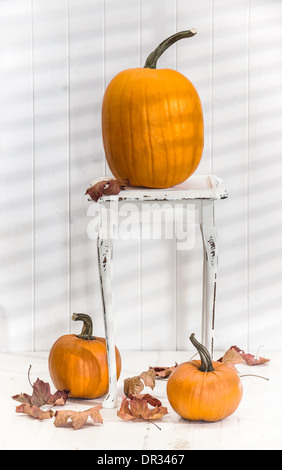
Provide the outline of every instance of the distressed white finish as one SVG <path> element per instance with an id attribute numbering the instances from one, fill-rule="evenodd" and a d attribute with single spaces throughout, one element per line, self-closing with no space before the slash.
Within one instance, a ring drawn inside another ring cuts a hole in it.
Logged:
<path id="1" fill-rule="evenodd" d="M 102 306 L 99 285 L 97 254 L 89 234 L 90 226 L 97 226 L 98 216 L 83 195 L 91 180 L 100 175 L 110 176 L 103 153 L 100 110 L 104 90 L 111 78 L 124 68 L 142 66 L 148 54 L 166 37 L 179 30 L 197 28 L 197 36 L 172 47 L 160 58 L 159 66 L 175 68 L 193 81 L 202 100 L 205 124 L 205 146 L 202 160 L 196 174 L 219 174 L 228 186 L 229 197 L 217 212 L 217 224 L 220 240 L 220 267 L 218 280 L 216 339 L 219 348 L 225 349 L 232 343 L 256 349 L 262 344 L 271 349 L 281 347 L 282 315 L 281 269 L 282 259 L 280 234 L 282 225 L 281 198 L 282 99 L 281 2 L 274 0 L 68 0 L 1 0 L 0 5 L 0 207 L 0 347 L 2 351 L 47 350 L 60 334 L 79 331 L 70 321 L 73 312 L 84 311 L 93 317 L 96 334 L 104 335 Z M 186 349 L 190 331 L 201 334 L 199 319 L 202 271 L 198 261 L 203 249 L 198 226 L 193 250 L 175 251 L 176 240 L 142 240 L 137 236 L 147 225 L 135 224 L 136 240 L 115 239 L 115 259 L 124 259 L 123 264 L 113 262 L 113 299 L 117 314 L 116 338 L 122 349 Z"/>
<path id="2" fill-rule="evenodd" d="M 227 191 L 223 181 L 214 175 L 206 176 L 193 176 L 180 185 L 165 189 L 152 189 L 127 187 L 117 195 L 105 195 L 97 200 L 100 205 L 100 226 L 97 240 L 99 269 L 106 339 L 108 357 L 109 377 L 109 391 L 103 403 L 104 408 L 116 407 L 117 400 L 117 377 L 115 351 L 115 323 L 116 317 L 112 302 L 112 261 L 115 230 L 119 228 L 119 204 L 126 202 L 128 212 L 135 211 L 141 212 L 141 217 L 146 209 L 151 209 L 153 200 L 160 204 L 153 211 L 173 211 L 174 218 L 178 202 L 182 203 L 182 211 L 186 210 L 189 203 L 195 212 L 194 221 L 200 224 L 203 242 L 203 255 L 202 325 L 202 343 L 208 348 L 213 358 L 215 321 L 216 288 L 218 264 L 218 238 L 215 224 L 214 201 L 227 198 Z M 93 182 L 93 186 L 103 180 L 101 177 Z M 169 264 L 166 269 L 171 270 Z M 114 212 L 118 212 L 116 218 Z M 127 225 L 131 225 L 129 220 Z"/>
<path id="3" fill-rule="evenodd" d="M 170 188 L 162 189 L 135 187 L 126 187 L 119 193 L 118 197 L 115 195 L 103 195 L 99 200 L 99 204 L 108 201 L 122 201 L 141 202 L 158 200 L 156 201 L 180 201 L 202 199 L 210 199 L 214 200 L 219 199 L 224 199 L 228 197 L 227 189 L 222 179 L 214 175 L 200 175 L 196 176 L 192 176 L 184 182 Z M 109 181 L 115 178 L 108 178 L 100 177 L 91 182 L 91 186 L 103 181 Z"/>
<path id="4" fill-rule="evenodd" d="M 116 368 L 115 341 L 113 317 L 111 275 L 111 262 L 113 246 L 113 242 L 110 234 L 112 227 L 108 224 L 106 227 L 101 224 L 97 244 L 98 260 L 101 290 L 103 308 L 105 331 L 107 351 L 107 355 L 109 374 L 109 389 L 108 394 L 103 403 L 105 408 L 113 408 L 116 404 L 115 392 L 117 387 L 117 373 Z"/>
<path id="5" fill-rule="evenodd" d="M 200 225 L 203 239 L 204 255 L 203 282 L 203 289 L 202 328 L 202 342 L 210 351 L 213 358 L 215 324 L 216 287 L 218 269 L 218 238 L 214 213 L 214 204 L 212 200 L 207 201 L 202 201 L 201 206 L 201 220 Z"/>
<path id="6" fill-rule="evenodd" d="M 168 450 L 181 454 L 181 451 L 198 450 L 282 450 L 282 408 L 279 404 L 281 399 L 282 377 L 280 372 L 282 356 L 281 352 L 262 349 L 260 354 L 271 359 L 269 363 L 253 368 L 240 363 L 237 367 L 241 374 L 257 374 L 267 377 L 269 381 L 250 376 L 241 378 L 244 392 L 241 404 L 233 415 L 218 423 L 190 422 L 182 419 L 173 411 L 168 402 L 166 392 L 166 380 L 157 380 L 153 393 L 168 409 L 169 414 L 155 422 L 162 430 L 157 429 L 153 424 L 142 420 L 124 421 L 117 416 L 116 409 L 100 409 L 104 421 L 103 425 L 95 425 L 90 422 L 82 430 L 74 431 L 70 424 L 63 428 L 56 428 L 52 419 L 42 422 L 14 412 L 18 402 L 13 401 L 10 397 L 21 392 L 31 393 L 27 377 L 28 367 L 32 364 L 31 379 L 35 381 L 37 377 L 49 382 L 50 378 L 48 370 L 48 353 L 41 352 L 37 353 L 0 354 L 0 398 L 2 405 L 2 418 L 4 425 L 0 427 L 0 450 L 96 450 L 92 458 L 95 465 L 97 456 L 112 455 L 111 451 L 118 450 L 119 456 L 128 455 L 130 450 L 151 451 L 155 454 L 158 449 L 164 452 Z M 168 366 L 189 360 L 196 351 L 191 349 L 187 351 L 121 351 L 123 366 L 122 374 L 118 384 L 118 407 L 123 395 L 123 382 L 125 378 L 134 376 L 148 369 L 148 366 Z M 70 399 L 63 409 L 83 411 L 101 403 L 101 399 L 93 400 L 78 400 Z M 222 351 L 215 351 L 215 358 L 222 357 Z M 143 391 L 152 394 L 152 390 L 147 386 Z M 253 349 L 252 354 L 257 354 Z"/>

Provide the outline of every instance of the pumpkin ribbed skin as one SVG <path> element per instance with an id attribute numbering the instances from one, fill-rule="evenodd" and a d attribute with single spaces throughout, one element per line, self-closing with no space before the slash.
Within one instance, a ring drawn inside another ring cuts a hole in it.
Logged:
<path id="1" fill-rule="evenodd" d="M 229 367 L 219 362 L 211 362 L 214 370 L 210 372 L 204 372 L 200 371 L 201 361 L 191 361 L 178 365 L 169 378 L 167 385 L 167 395 L 170 403 L 175 412 L 179 414 L 184 419 L 196 421 L 201 420 L 210 422 L 219 421 L 229 416 L 235 412 L 241 401 L 243 393 L 242 385 L 237 373 Z"/>
<path id="2" fill-rule="evenodd" d="M 182 73 L 169 69 L 134 68 L 123 71 L 113 78 L 105 91 L 102 108 L 102 129 L 105 154 L 109 167 L 115 178 L 119 180 L 127 180 L 131 186 L 140 186 L 156 188 L 167 188 L 183 182 L 194 173 L 201 160 L 204 142 L 204 129 L 202 107 L 198 94 L 192 83 Z"/>
<path id="3" fill-rule="evenodd" d="M 59 390 L 70 390 L 71 397 L 82 398 L 97 398 L 106 394 L 108 390 L 109 382 L 106 343 L 105 338 L 95 337 L 95 339 L 84 339 L 80 338 L 75 335 L 64 335 L 57 340 L 51 349 L 49 355 L 49 372 L 54 385 Z M 118 349 L 116 348 L 117 377 L 119 377 L 121 370 L 121 358 Z"/>

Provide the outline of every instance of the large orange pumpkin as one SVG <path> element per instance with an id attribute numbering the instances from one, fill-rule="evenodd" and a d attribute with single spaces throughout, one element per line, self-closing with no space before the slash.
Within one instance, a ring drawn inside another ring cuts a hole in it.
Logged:
<path id="1" fill-rule="evenodd" d="M 178 365 L 169 378 L 167 385 L 167 393 L 168 399 L 173 409 L 183 418 L 189 420 L 197 421 L 201 420 L 210 422 L 219 421 L 231 415 L 238 407 L 241 401 L 243 392 L 241 381 L 236 371 L 221 362 L 212 361 L 207 349 L 196 340 L 194 334 L 189 338 L 199 352 L 201 360 L 195 360 Z"/>
<path id="2" fill-rule="evenodd" d="M 195 87 L 183 74 L 171 69 L 156 69 L 156 63 L 161 54 L 171 45 L 180 39 L 196 35 L 196 30 L 190 30 L 177 33 L 164 41 L 150 54 L 143 68 L 133 68 L 122 71 L 112 79 L 105 91 L 102 108 L 102 126 L 103 140 L 106 158 L 110 169 L 116 179 L 127 182 L 132 186 L 140 186 L 156 188 L 165 188 L 181 183 L 194 173 L 201 159 L 204 142 L 204 133 L 203 116 L 201 102 Z"/>
<path id="3" fill-rule="evenodd" d="M 70 396 L 78 398 L 97 398 L 106 394 L 109 386 L 109 376 L 108 371 L 106 341 L 105 338 L 97 337 L 92 336 L 92 318 L 85 314 L 73 314 L 72 318 L 74 321 L 83 320 L 83 327 L 81 335 L 63 335 L 55 342 L 50 351 L 49 356 L 49 372 L 54 385 L 59 390 L 67 389 L 71 392 Z M 116 347 L 116 357 L 117 377 L 118 379 L 121 371 L 121 355 Z"/>

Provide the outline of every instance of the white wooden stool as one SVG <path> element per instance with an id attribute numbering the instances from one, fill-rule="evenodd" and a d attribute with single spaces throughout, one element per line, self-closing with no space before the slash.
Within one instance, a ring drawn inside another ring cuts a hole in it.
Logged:
<path id="1" fill-rule="evenodd" d="M 228 197 L 224 183 L 221 179 L 213 175 L 205 176 L 192 176 L 186 182 L 168 189 L 128 188 L 121 191 L 118 195 L 110 196 L 103 195 L 98 201 L 100 205 L 100 219 L 99 232 L 97 240 L 98 258 L 104 317 L 105 333 L 107 346 L 109 375 L 109 391 L 102 405 L 106 408 L 112 408 L 116 406 L 117 390 L 117 380 L 115 356 L 114 319 L 112 307 L 111 264 L 113 245 L 113 224 L 115 219 L 113 213 L 122 202 L 131 203 L 140 208 L 157 201 L 160 208 L 169 202 L 172 206 L 180 202 L 183 206 L 193 204 L 195 211 L 195 222 L 200 224 L 203 242 L 203 288 L 202 311 L 202 342 L 209 350 L 213 354 L 216 288 L 216 284 L 218 264 L 218 245 L 214 214 L 214 201 Z M 106 178 L 99 178 L 91 183 L 93 185 Z"/>

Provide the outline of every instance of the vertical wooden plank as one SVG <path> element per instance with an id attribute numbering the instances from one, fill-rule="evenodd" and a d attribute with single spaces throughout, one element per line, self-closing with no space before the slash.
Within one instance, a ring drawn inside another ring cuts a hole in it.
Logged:
<path id="1" fill-rule="evenodd" d="M 158 0 L 151 3 L 149 0 L 141 0 L 141 66 L 144 66 L 146 60 L 149 54 L 165 39 L 176 32 L 176 0 L 170 1 L 165 0 L 163 1 Z M 171 46 L 160 58 L 157 64 L 157 68 L 176 68 L 176 46 Z M 158 28 L 154 27 L 158 23 Z"/>
<path id="2" fill-rule="evenodd" d="M 250 348 L 255 350 L 261 345 L 273 349 L 281 349 L 281 330 L 282 326 L 281 311 L 282 296 L 281 291 L 282 274 L 281 267 L 281 232 L 282 222 L 281 205 L 282 201 L 281 182 L 282 115 L 281 111 L 282 101 L 282 52 L 281 48 L 282 32 L 281 28 L 282 12 L 282 4 L 273 0 L 266 2 L 259 0 L 250 2 L 250 95 L 249 99 L 250 109 L 249 190 L 249 279 L 250 285 L 249 296 L 250 320 L 249 324 L 250 334 Z"/>
<path id="3" fill-rule="evenodd" d="M 135 237 L 129 237 L 117 234 L 114 241 L 113 250 L 113 305 L 115 317 L 116 337 L 117 344 L 120 349 L 140 349 L 140 246 L 138 234 L 140 228 L 137 222 L 132 229 L 136 233 Z M 129 0 L 105 0 L 105 54 L 104 58 L 105 78 L 105 86 L 118 73 L 127 68 L 140 66 L 140 2 Z M 119 219 L 125 223 L 131 214 L 125 208 Z M 110 174 L 107 167 L 106 172 Z"/>
<path id="4" fill-rule="evenodd" d="M 175 303 L 175 254 L 174 225 L 172 216 L 173 208 L 170 203 L 163 204 L 157 201 L 148 204 L 147 212 L 143 209 L 143 214 L 144 220 L 142 224 L 142 281 L 141 285 L 142 301 L 142 305 L 141 346 L 143 350 L 175 350 L 176 301 Z"/>
<path id="5" fill-rule="evenodd" d="M 166 211 L 163 211 L 159 223 L 155 219 L 160 216 L 153 208 L 155 204 L 151 204 L 152 212 L 149 211 L 150 219 L 142 226 L 142 242 L 141 263 L 142 274 L 141 287 L 142 302 L 141 349 L 146 350 L 160 350 L 175 349 L 175 328 L 176 314 L 175 291 L 175 242 L 174 237 L 168 238 L 165 232 L 165 227 L 169 226 L 173 227 L 173 221 L 165 223 Z M 160 0 L 152 2 L 148 0 L 141 0 L 141 64 L 143 65 L 148 55 L 167 37 L 175 33 L 176 21 L 176 1 Z M 176 48 L 172 47 L 160 59 L 157 65 L 158 68 L 175 68 L 175 60 Z M 154 236 L 152 221 L 154 221 L 156 231 Z M 152 27 L 156 22 L 160 25 L 158 28 Z"/>
<path id="6" fill-rule="evenodd" d="M 117 73 L 127 68 L 136 67 L 140 66 L 140 4 L 139 0 L 132 2 L 132 0 L 105 0 L 105 54 L 104 58 L 105 62 L 104 66 L 105 70 L 105 80 L 106 86 Z"/>
<path id="7" fill-rule="evenodd" d="M 119 219 L 119 230 L 115 232 L 113 247 L 113 291 L 114 309 L 116 321 L 116 335 L 118 347 L 123 350 L 135 350 L 140 349 L 141 297 L 140 292 L 140 223 L 140 213 L 137 205 L 123 203 L 119 205 L 119 210 L 117 215 Z"/>
<path id="8" fill-rule="evenodd" d="M 35 196 L 35 325 L 36 332 L 35 343 L 35 349 L 49 349 L 52 344 L 59 336 L 67 331 L 68 323 L 68 306 L 69 236 L 69 145 L 68 122 L 68 55 L 67 2 L 34 0 L 33 5 L 34 107 L 34 128 L 35 178 L 34 182 Z"/>
<path id="9" fill-rule="evenodd" d="M 128 68 L 140 66 L 140 0 L 132 2 L 131 0 L 105 0 L 104 5 L 104 80 L 106 88 L 109 83 L 119 72 Z M 111 172 L 105 160 L 105 172 L 107 176 L 111 176 Z"/>
<path id="10" fill-rule="evenodd" d="M 198 31 L 196 36 L 180 41 L 177 45 L 177 70 L 184 75 L 193 83 L 199 94 L 202 104 L 204 118 L 205 140 L 203 155 L 196 174 L 207 174 L 211 173 L 212 163 L 211 157 L 212 151 L 212 96 L 211 92 L 212 76 L 212 50 L 213 38 L 212 23 L 213 19 L 212 2 L 205 0 L 198 2 L 188 2 L 184 0 L 178 0 L 178 7 L 177 26 L 179 31 L 194 28 Z M 202 300 L 202 278 L 203 274 L 202 261 L 203 255 L 202 240 L 199 225 L 194 225 L 195 232 L 194 245 L 185 250 L 177 250 L 177 350 L 192 349 L 188 338 L 193 331 L 200 339 L 201 335 Z"/>
<path id="11" fill-rule="evenodd" d="M 1 207 L 0 228 L 0 336 L 0 345 L 1 351 L 14 351 L 31 350 L 33 346 L 33 250 L 33 213 L 32 209 L 33 195 L 32 179 L 33 175 L 33 150 L 32 139 L 33 135 L 32 80 L 32 34 L 30 0 L 13 0 L 11 1 L 2 1 L 0 5 L 0 62 L 1 66 L 0 83 L 0 146 L 1 150 L 0 165 L 0 203 Z"/>
<path id="12" fill-rule="evenodd" d="M 98 231 L 99 205 L 88 201 L 84 194 L 86 189 L 94 179 L 104 174 L 105 168 L 101 126 L 101 109 L 104 87 L 104 0 L 69 0 L 69 91 L 70 135 L 70 251 L 71 255 L 70 268 L 70 312 L 85 312 L 92 316 L 95 334 L 102 336 L 104 332 L 97 258 L 96 242 Z M 82 325 L 73 324 L 71 330 L 78 332 Z"/>
<path id="13" fill-rule="evenodd" d="M 213 172 L 224 179 L 229 192 L 229 199 L 215 203 L 215 218 L 219 236 L 219 267 L 217 287 L 216 321 L 215 326 L 215 348 L 225 350 L 232 344 L 237 343 L 245 347 L 247 340 L 247 288 L 248 276 L 247 269 L 248 265 L 247 252 L 248 235 L 247 218 L 247 202 L 248 190 L 247 183 L 248 161 L 248 33 L 249 9 L 248 0 L 237 0 L 226 2 L 221 0 L 214 2 L 213 37 L 213 61 L 212 94 L 213 98 L 212 125 L 212 148 Z"/>
<path id="14" fill-rule="evenodd" d="M 211 126 L 212 122 L 212 91 L 211 87 L 212 73 L 212 61 L 213 33 L 212 29 L 213 13 L 212 2 L 209 0 L 203 0 L 200 2 L 188 2 L 185 0 L 178 0 L 178 16 L 177 20 L 178 30 L 184 30 L 194 28 L 198 31 L 194 37 L 180 41 L 177 45 L 177 67 L 178 71 L 184 74 L 195 86 L 199 94 L 202 103 L 205 129 L 205 139 L 203 155 L 196 173 L 203 174 L 209 174 L 212 168 L 211 155 L 212 130 Z"/>

